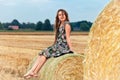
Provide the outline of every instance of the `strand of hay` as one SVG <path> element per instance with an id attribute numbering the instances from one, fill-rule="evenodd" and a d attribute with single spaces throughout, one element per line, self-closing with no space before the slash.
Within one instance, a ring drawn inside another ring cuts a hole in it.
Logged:
<path id="1" fill-rule="evenodd" d="M 88 48 L 86 50 L 85 67 L 84 68 L 84 80 L 120 80 L 120 0 L 112 0 L 105 8 L 100 14 L 97 19 L 94 23 L 92 27 L 89 35 L 90 37 L 88 45 Z"/>
<path id="2" fill-rule="evenodd" d="M 51 58 L 47 60 L 47 61 L 41 69 L 39 73 L 39 78 L 38 76 L 37 80 L 83 80 L 83 66 L 82 62 L 84 58 L 84 56 L 79 54 L 68 54 L 55 58 Z M 33 65 L 34 59 L 33 61 L 30 65 L 31 68 L 32 63 Z M 34 79 L 34 78 L 30 80 L 36 80 L 36 78 Z"/>

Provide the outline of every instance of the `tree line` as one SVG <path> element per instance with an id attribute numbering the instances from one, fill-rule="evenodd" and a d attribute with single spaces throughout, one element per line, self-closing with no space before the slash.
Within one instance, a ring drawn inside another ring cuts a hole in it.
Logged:
<path id="1" fill-rule="evenodd" d="M 54 29 L 54 25 L 50 23 L 50 20 L 48 19 L 47 18 L 44 22 L 40 21 L 36 22 L 38 23 L 30 23 L 32 22 L 24 23 L 26 22 L 21 23 L 16 19 L 15 18 L 12 22 L 2 23 L 0 21 L 0 30 L 5 30 L 3 31 L 7 30 L 5 31 L 10 30 L 14 30 L 14 28 L 9 27 L 12 26 L 18 26 L 19 27 L 18 30 L 25 30 L 23 31 L 27 30 L 42 31 L 53 31 Z M 84 21 L 70 22 L 70 24 L 73 32 L 74 31 L 89 31 L 92 25 L 92 22 L 89 22 L 85 20 Z"/>

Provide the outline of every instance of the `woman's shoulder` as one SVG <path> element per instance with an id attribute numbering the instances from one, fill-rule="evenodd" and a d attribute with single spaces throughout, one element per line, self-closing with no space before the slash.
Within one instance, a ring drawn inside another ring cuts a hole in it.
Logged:
<path id="1" fill-rule="evenodd" d="M 64 27 L 69 26 L 70 26 L 70 22 L 69 21 L 65 21 L 64 23 Z"/>
<path id="2" fill-rule="evenodd" d="M 64 28 L 66 26 L 70 26 L 70 22 L 69 21 L 65 21 L 64 24 Z"/>
<path id="3" fill-rule="evenodd" d="M 65 21 L 64 24 L 70 24 L 70 22 L 69 21 Z"/>
<path id="4" fill-rule="evenodd" d="M 65 30 L 70 30 L 71 28 L 71 26 L 69 21 L 65 21 L 65 25 L 64 26 Z"/>

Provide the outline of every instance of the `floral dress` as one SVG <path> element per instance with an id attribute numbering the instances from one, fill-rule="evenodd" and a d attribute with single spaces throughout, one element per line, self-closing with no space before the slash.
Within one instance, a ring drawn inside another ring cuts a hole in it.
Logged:
<path id="1" fill-rule="evenodd" d="M 58 35 L 57 38 L 56 43 L 42 51 L 42 52 L 39 53 L 39 55 L 43 55 L 47 58 L 54 57 L 58 57 L 67 53 L 72 53 L 74 52 L 70 51 L 70 49 L 67 43 L 66 36 L 65 28 L 65 24 L 70 24 L 67 22 L 65 22 L 63 26 L 59 27 L 58 31 Z"/>

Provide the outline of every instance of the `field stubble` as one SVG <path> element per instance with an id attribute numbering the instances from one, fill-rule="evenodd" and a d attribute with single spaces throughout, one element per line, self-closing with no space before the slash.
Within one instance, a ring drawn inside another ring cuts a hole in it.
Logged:
<path id="1" fill-rule="evenodd" d="M 0 80 L 25 80 L 22 78 L 24 73 L 25 73 L 29 64 L 33 58 L 37 55 L 38 55 L 39 52 L 48 47 L 51 46 L 54 41 L 54 35 L 6 35 L 2 34 L 1 36 L 0 34 L 0 75 L 1 73 L 0 78 Z M 78 53 L 81 54 L 85 53 L 84 52 L 84 50 L 86 46 L 88 38 L 88 35 L 71 35 L 71 39 L 73 47 L 73 50 Z"/>

